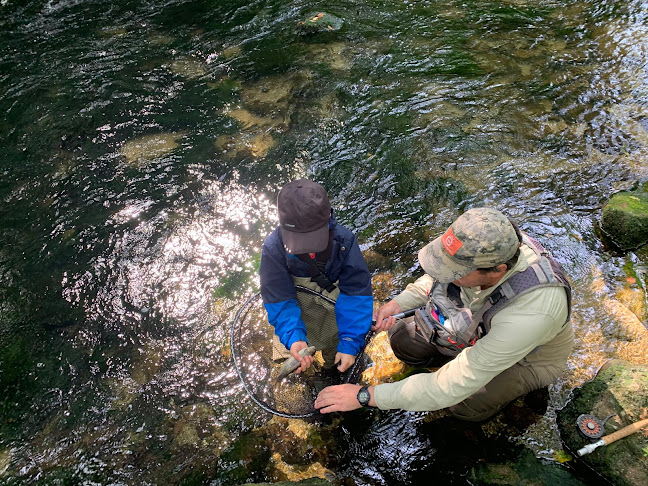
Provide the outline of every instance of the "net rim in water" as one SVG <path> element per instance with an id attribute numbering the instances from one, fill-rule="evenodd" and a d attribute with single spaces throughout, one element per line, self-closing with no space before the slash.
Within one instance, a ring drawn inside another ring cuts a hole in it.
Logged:
<path id="1" fill-rule="evenodd" d="M 266 401 L 259 397 L 253 386 L 246 377 L 251 375 L 246 373 L 242 368 L 242 353 L 240 353 L 241 339 L 237 339 L 237 333 L 240 334 L 244 319 L 247 317 L 247 313 L 251 311 L 254 305 L 258 303 L 261 293 L 257 292 L 249 297 L 236 313 L 235 317 L 230 330 L 230 344 L 233 362 L 239 379 L 246 393 L 256 405 L 267 412 L 281 417 L 302 419 L 307 418 L 311 418 L 320 415 L 319 409 L 313 409 L 302 412 L 292 412 L 279 410 L 276 406 L 272 406 Z M 373 335 L 371 330 L 367 335 L 362 349 L 358 354 L 358 359 L 356 359 L 353 366 L 344 374 L 340 383 L 348 383 L 355 377 L 359 376 L 358 371 L 363 360 L 359 359 Z M 296 290 L 320 297 L 330 304 L 334 305 L 335 301 L 309 288 L 298 285 L 295 285 Z M 271 325 L 266 322 L 267 326 Z"/>

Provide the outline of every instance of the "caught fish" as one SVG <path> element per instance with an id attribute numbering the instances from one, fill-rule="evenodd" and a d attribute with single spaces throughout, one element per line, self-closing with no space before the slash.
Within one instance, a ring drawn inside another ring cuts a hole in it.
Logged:
<path id="1" fill-rule="evenodd" d="M 277 382 L 280 381 L 294 371 L 300 366 L 300 362 L 292 356 L 290 358 L 286 359 L 282 366 L 276 379 Z M 312 356 L 316 351 L 314 346 L 310 346 L 299 351 L 299 355 L 303 357 Z"/>

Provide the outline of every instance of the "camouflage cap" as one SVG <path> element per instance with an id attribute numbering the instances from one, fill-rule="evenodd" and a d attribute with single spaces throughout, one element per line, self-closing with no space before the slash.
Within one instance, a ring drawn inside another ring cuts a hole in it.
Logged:
<path id="1" fill-rule="evenodd" d="M 445 233 L 421 249 L 418 255 L 419 261 L 425 272 L 442 283 L 449 283 L 461 278 L 479 268 L 490 268 L 506 262 L 513 257 L 519 246 L 519 241 L 515 229 L 506 216 L 496 209 L 488 208 L 475 208 L 467 211 L 456 220 Z"/>

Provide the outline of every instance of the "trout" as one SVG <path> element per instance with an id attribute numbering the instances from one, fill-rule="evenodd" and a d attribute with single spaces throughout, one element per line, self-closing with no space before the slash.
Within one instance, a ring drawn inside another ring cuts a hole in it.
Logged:
<path id="1" fill-rule="evenodd" d="M 300 362 L 292 356 L 290 358 L 286 359 L 282 366 L 276 379 L 277 383 L 280 381 L 294 371 L 300 366 Z M 314 346 L 310 346 L 299 351 L 300 356 L 304 357 L 307 356 L 312 356 L 316 351 Z"/>

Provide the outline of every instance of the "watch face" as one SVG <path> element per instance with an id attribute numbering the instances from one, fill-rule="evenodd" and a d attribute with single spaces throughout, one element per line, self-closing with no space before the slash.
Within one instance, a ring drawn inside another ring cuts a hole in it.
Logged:
<path id="1" fill-rule="evenodd" d="M 366 406 L 369 404 L 370 396 L 369 392 L 368 392 L 367 388 L 363 387 L 358 393 L 357 398 L 359 402 L 362 406 Z"/>

